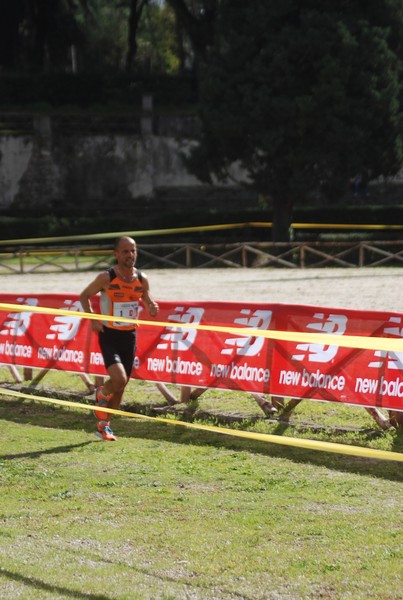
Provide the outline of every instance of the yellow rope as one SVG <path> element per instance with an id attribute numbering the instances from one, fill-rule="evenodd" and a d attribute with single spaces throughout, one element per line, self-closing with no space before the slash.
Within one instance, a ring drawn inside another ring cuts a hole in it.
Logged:
<path id="1" fill-rule="evenodd" d="M 380 450 L 363 447 L 352 446 L 343 444 L 296 438 L 236 430 L 214 426 L 210 426 L 174 420 L 148 416 L 121 410 L 111 409 L 102 407 L 102 411 L 117 415 L 178 426 L 217 433 L 233 437 L 244 438 L 257 441 L 289 446 L 306 449 L 380 460 L 386 460 L 403 462 L 403 454 L 401 453 Z M 85 404 L 26 394 L 19 392 L 0 388 L 0 394 L 27 399 L 34 401 L 45 402 L 66 407 L 78 408 L 93 411 L 95 407 Z"/>

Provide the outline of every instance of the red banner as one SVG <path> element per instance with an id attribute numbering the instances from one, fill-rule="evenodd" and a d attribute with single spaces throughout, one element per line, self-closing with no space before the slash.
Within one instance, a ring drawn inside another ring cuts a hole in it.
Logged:
<path id="1" fill-rule="evenodd" d="M 275 341 L 259 336 L 197 329 L 197 325 L 329 334 L 335 336 L 352 335 L 403 338 L 403 314 L 297 305 L 211 302 L 187 303 L 160 302 L 160 311 L 156 320 L 168 324 L 164 326 L 141 325 L 138 330 L 136 358 L 132 378 L 197 387 L 207 387 L 263 393 L 278 396 L 315 399 L 398 410 L 403 410 L 403 353 L 345 348 L 336 345 Z M 61 309 L 67 314 L 51 315 L 26 311 L 18 313 L 0 311 L 0 363 L 37 368 L 56 369 L 99 375 L 106 375 L 96 336 L 92 333 L 89 321 L 67 313 L 71 311 L 82 311 L 77 295 L 8 295 L 0 295 L 0 302 Z M 143 310 L 138 318 L 152 321 Z M 95 297 L 94 310 L 98 307 Z"/>

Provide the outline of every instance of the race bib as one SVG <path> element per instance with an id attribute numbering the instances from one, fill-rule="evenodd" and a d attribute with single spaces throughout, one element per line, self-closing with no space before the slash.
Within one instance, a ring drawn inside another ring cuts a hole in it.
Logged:
<path id="1" fill-rule="evenodd" d="M 121 317 L 131 319 L 136 319 L 138 312 L 139 302 L 135 301 L 131 302 L 113 302 L 113 317 Z M 114 321 L 114 326 L 133 328 L 133 324 L 123 322 L 119 321 Z"/>

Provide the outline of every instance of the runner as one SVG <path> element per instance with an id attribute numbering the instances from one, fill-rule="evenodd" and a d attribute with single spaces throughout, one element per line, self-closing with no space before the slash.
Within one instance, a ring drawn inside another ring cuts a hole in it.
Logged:
<path id="1" fill-rule="evenodd" d="M 80 301 L 85 312 L 94 313 L 90 298 L 100 292 L 100 310 L 101 314 L 132 319 L 138 318 L 139 304 L 140 299 L 151 316 L 156 316 L 159 309 L 157 302 L 150 296 L 149 284 L 147 276 L 135 267 L 137 252 L 136 242 L 131 237 L 121 237 L 116 240 L 114 251 L 117 265 L 99 274 L 80 294 Z M 97 389 L 95 393 L 95 402 L 97 407 L 103 408 L 119 409 L 124 390 L 129 381 L 133 365 L 136 346 L 136 324 L 122 322 L 117 319 L 116 321 L 91 320 L 92 330 L 98 334 L 100 348 L 109 377 L 105 384 Z M 115 441 L 116 437 L 110 426 L 110 413 L 96 409 L 95 414 L 98 420 L 97 429 L 97 435 L 105 441 Z"/>

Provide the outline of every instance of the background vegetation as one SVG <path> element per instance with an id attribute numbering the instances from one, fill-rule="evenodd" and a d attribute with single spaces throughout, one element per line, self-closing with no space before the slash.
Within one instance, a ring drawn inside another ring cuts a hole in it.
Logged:
<path id="1" fill-rule="evenodd" d="M 274 223 L 273 240 L 287 240 L 294 207 L 337 203 L 355 179 L 365 202 L 368 180 L 388 182 L 403 165 L 402 73 L 403 59 L 403 8 L 400 0 L 376 0 L 355 2 L 291 1 L 284 4 L 222 0 L 59 0 L 17 0 L 13 4 L 0 0 L 0 106 L 8 110 L 138 110 L 142 93 L 153 92 L 157 106 L 181 108 L 198 114 L 201 125 L 197 148 L 187 166 L 206 182 L 232 179 L 231 165 L 236 162 L 244 168 L 251 190 L 265 198 Z"/>
<path id="2" fill-rule="evenodd" d="M 241 229 L 205 231 L 203 226 L 237 223 L 262 222 L 272 222 L 273 214 L 269 208 L 233 207 L 225 210 L 209 209 L 200 203 L 196 207 L 192 202 L 192 207 L 186 209 L 180 208 L 172 209 L 169 205 L 159 209 L 157 213 L 146 212 L 141 218 L 142 231 L 174 228 L 199 227 L 201 232 L 176 233 L 168 237 L 152 234 L 142 237 L 143 243 L 199 243 L 216 243 L 254 241 L 267 241 L 271 238 L 270 229 L 247 227 Z M 355 230 L 354 225 L 395 225 L 403 223 L 403 206 L 372 206 L 354 207 L 342 204 L 335 207 L 296 207 L 293 212 L 293 218 L 296 223 L 331 224 L 347 224 L 346 228 L 341 231 L 327 228 L 322 230 L 318 227 L 311 230 L 293 230 L 293 241 L 314 241 L 319 239 L 352 241 L 363 240 L 400 240 L 402 236 L 402 229 L 366 230 Z M 93 212 L 90 216 L 79 216 L 76 211 L 70 214 L 51 214 L 37 216 L 21 215 L 8 211 L 7 215 L 0 215 L 0 225 L 3 241 L 28 238 L 56 237 L 70 235 L 83 235 L 138 230 L 139 212 L 131 217 L 126 214 L 122 217 L 114 212 L 109 213 L 104 211 Z M 52 245 L 63 245 L 63 240 Z M 353 226 L 349 231 L 348 224 Z"/>

